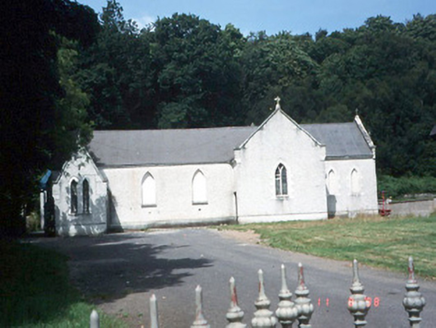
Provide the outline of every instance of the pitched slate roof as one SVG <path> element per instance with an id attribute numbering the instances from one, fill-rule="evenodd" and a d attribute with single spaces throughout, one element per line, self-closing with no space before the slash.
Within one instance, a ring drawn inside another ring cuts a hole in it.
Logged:
<path id="1" fill-rule="evenodd" d="M 316 139 L 321 143 L 326 145 L 326 154 L 327 158 L 371 158 L 373 155 L 372 150 L 369 146 L 362 132 L 359 128 L 355 121 L 350 123 L 339 123 L 317 124 L 302 124 L 301 127 L 311 134 Z"/>
<path id="2" fill-rule="evenodd" d="M 104 131 L 94 131 L 94 136 L 88 148 L 97 166 L 117 166 L 156 165 L 195 164 L 204 163 L 221 163 L 230 162 L 234 156 L 233 150 L 254 132 L 257 127 L 223 127 L 221 128 L 150 130 Z"/>
<path id="3" fill-rule="evenodd" d="M 251 126 L 249 127 L 230 127 L 195 129 L 152 130 L 100 131 L 94 131 L 94 136 L 88 148 L 97 166 L 109 166 L 170 165 L 220 163 L 229 163 L 234 157 L 234 149 L 242 145 L 259 127 Z M 299 125 L 322 144 L 326 145 L 327 158 L 370 158 L 374 155 L 357 124 L 353 122 L 351 123 L 311 124 Z"/>

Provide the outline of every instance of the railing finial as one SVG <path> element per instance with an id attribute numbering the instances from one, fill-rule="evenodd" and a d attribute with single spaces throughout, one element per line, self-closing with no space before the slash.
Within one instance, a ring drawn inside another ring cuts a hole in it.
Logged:
<path id="1" fill-rule="evenodd" d="M 409 272 L 409 278 L 406 283 L 406 291 L 405 296 L 403 300 L 403 304 L 405 308 L 409 315 L 409 319 L 410 327 L 415 328 L 419 328 L 421 320 L 420 313 L 423 309 L 426 303 L 425 299 L 419 291 L 419 286 L 415 277 L 413 258 L 409 256 L 409 264 L 408 268 Z"/>
<path id="2" fill-rule="evenodd" d="M 348 300 L 348 309 L 350 313 L 354 318 L 354 323 L 355 327 L 362 327 L 366 325 L 365 317 L 371 305 L 367 297 L 363 294 L 364 290 L 364 286 L 361 284 L 358 271 L 358 263 L 356 259 L 353 262 L 353 281 L 350 290 L 352 294 Z"/>
<path id="3" fill-rule="evenodd" d="M 247 327 L 246 325 L 242 323 L 242 320 L 244 316 L 244 313 L 238 305 L 237 293 L 236 289 L 235 278 L 231 277 L 229 282 L 231 298 L 230 307 L 226 315 L 226 317 L 229 322 L 229 324 L 225 327 L 228 328 L 243 328 Z"/>
<path id="4" fill-rule="evenodd" d="M 305 284 L 304 275 L 304 267 L 300 262 L 298 265 L 299 268 L 298 273 L 298 285 L 295 291 L 296 298 L 295 300 L 295 304 L 298 310 L 299 327 L 304 328 L 310 328 L 312 327 L 309 322 L 311 318 L 314 308 L 309 297 L 309 290 Z"/>
<path id="5" fill-rule="evenodd" d="M 158 319 L 157 300 L 155 294 L 152 294 L 150 298 L 150 327 L 153 328 L 159 328 Z"/>
<path id="6" fill-rule="evenodd" d="M 277 318 L 273 316 L 273 312 L 269 310 L 270 302 L 265 293 L 264 286 L 263 273 L 262 269 L 258 271 L 259 281 L 259 295 L 255 303 L 256 310 L 254 314 L 254 318 L 252 320 L 252 328 L 258 327 L 265 328 L 274 328 L 277 323 Z"/>
<path id="7" fill-rule="evenodd" d="M 200 285 L 198 285 L 195 290 L 196 296 L 195 300 L 196 306 L 196 312 L 195 319 L 192 325 L 191 324 L 191 328 L 200 328 L 198 327 L 210 328 L 210 326 L 204 316 L 202 310 L 202 289 Z"/>
<path id="8" fill-rule="evenodd" d="M 283 328 L 291 328 L 293 323 L 298 316 L 298 310 L 294 303 L 291 299 L 292 295 L 288 288 L 286 281 L 286 268 L 282 263 L 281 268 L 281 278 L 282 286 L 279 295 L 280 302 L 278 304 L 278 308 L 276 311 L 276 315 L 280 324 L 281 324 Z"/>
<path id="9" fill-rule="evenodd" d="M 96 310 L 92 310 L 90 317 L 90 328 L 99 328 L 100 326 L 99 316 L 97 311 Z"/>

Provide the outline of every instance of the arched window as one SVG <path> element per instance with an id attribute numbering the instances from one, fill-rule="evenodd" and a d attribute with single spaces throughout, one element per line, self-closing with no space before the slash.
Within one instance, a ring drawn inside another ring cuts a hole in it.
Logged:
<path id="1" fill-rule="evenodd" d="M 360 184 L 358 171 L 355 169 L 353 169 L 351 173 L 351 193 L 354 194 L 358 194 L 360 191 Z"/>
<path id="2" fill-rule="evenodd" d="M 194 174 L 194 176 L 192 182 L 192 200 L 193 204 L 207 204 L 208 200 L 207 201 L 207 196 L 206 179 L 203 173 L 199 170 Z"/>
<path id="3" fill-rule="evenodd" d="M 70 186 L 70 193 L 71 197 L 70 210 L 71 214 L 77 214 L 78 206 L 78 199 L 77 186 L 77 182 L 76 180 L 72 180 Z"/>
<path id="4" fill-rule="evenodd" d="M 150 173 L 146 173 L 143 179 L 142 184 L 142 205 L 145 206 L 156 206 L 156 189 L 155 180 L 153 177 Z"/>
<path id="5" fill-rule="evenodd" d="M 82 197 L 83 195 L 83 213 L 89 213 L 90 205 L 89 186 L 88 180 L 85 179 L 82 184 L 82 188 L 83 192 Z"/>
<path id="6" fill-rule="evenodd" d="M 330 170 L 328 174 L 327 181 L 328 194 L 333 195 L 337 193 L 337 179 L 336 174 L 334 170 Z"/>
<path id="7" fill-rule="evenodd" d="M 279 196 L 283 196 L 288 194 L 287 181 L 287 172 L 286 168 L 283 164 L 279 164 L 275 172 L 275 177 L 276 195 Z"/>

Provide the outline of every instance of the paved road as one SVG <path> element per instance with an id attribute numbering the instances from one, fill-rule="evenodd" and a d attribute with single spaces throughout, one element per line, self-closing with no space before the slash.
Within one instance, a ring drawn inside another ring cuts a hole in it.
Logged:
<path id="1" fill-rule="evenodd" d="M 276 311 L 280 284 L 280 265 L 285 262 L 288 272 L 288 283 L 290 290 L 294 291 L 297 285 L 297 262 L 304 263 L 306 281 L 315 310 L 311 322 L 314 327 L 332 328 L 353 327 L 352 318 L 346 308 L 352 277 L 350 263 L 322 259 L 305 255 L 282 251 L 229 238 L 214 230 L 200 229 L 182 229 L 149 232 L 116 234 L 94 237 L 38 239 L 36 243 L 55 248 L 69 255 L 72 278 L 74 282 L 87 296 L 92 298 L 104 311 L 124 317 L 134 327 L 149 326 L 148 299 L 153 292 L 157 296 L 161 328 L 190 327 L 194 318 L 195 287 L 198 283 L 202 286 L 205 317 L 213 327 L 226 327 L 225 315 L 230 304 L 228 282 L 230 277 L 235 276 L 240 306 L 245 313 L 244 323 L 249 323 L 255 310 L 253 303 L 257 296 L 257 270 L 262 268 L 264 272 L 266 292 L 271 301 L 271 309 Z M 406 275 L 391 273 L 362 266 L 360 272 L 366 295 L 379 300 L 379 306 L 371 308 L 367 318 L 369 328 L 409 327 L 406 314 L 402 305 Z M 419 284 L 428 304 L 422 313 L 422 328 L 436 327 L 436 282 L 420 280 Z"/>

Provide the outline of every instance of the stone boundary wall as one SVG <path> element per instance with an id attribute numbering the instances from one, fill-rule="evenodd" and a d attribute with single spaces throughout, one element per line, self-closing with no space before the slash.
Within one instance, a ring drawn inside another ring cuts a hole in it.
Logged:
<path id="1" fill-rule="evenodd" d="M 394 216 L 410 216 L 408 215 L 428 217 L 429 216 L 436 211 L 436 198 L 428 200 L 423 200 L 407 201 L 395 203 L 390 203 L 387 208 L 391 209 L 391 215 Z"/>

